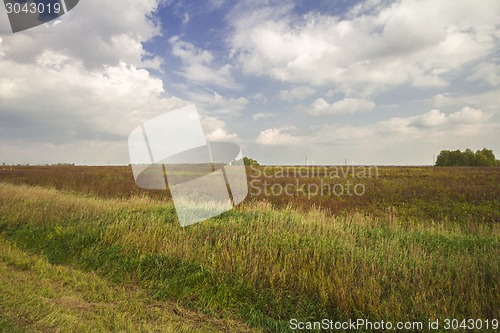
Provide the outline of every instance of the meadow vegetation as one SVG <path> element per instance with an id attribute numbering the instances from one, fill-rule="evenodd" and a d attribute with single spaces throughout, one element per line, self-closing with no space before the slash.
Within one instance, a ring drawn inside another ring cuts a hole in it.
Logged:
<path id="1" fill-rule="evenodd" d="M 362 318 L 397 321 L 455 318 L 500 318 L 500 176 L 498 168 L 379 167 L 377 177 L 350 180 L 363 182 L 366 192 L 363 196 L 307 196 L 300 192 L 293 196 L 252 196 L 237 208 L 205 222 L 185 228 L 179 227 L 173 205 L 166 192 L 141 190 L 136 187 L 127 167 L 62 167 L 15 167 L 0 174 L 0 330 L 17 331 L 208 331 L 288 331 L 290 318 L 306 320 Z M 249 169 L 249 180 L 261 187 L 264 181 L 285 184 L 293 181 L 292 176 L 267 178 L 264 173 Z M 301 180 L 307 183 L 347 181 L 320 175 Z"/>

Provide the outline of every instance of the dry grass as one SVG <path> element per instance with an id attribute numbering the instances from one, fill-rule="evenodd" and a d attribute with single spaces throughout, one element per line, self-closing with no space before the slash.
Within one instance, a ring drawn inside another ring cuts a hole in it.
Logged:
<path id="1" fill-rule="evenodd" d="M 307 211 L 312 207 L 320 208 L 325 212 L 335 215 L 360 211 L 384 218 L 390 209 L 402 219 L 453 220 L 468 223 L 468 221 L 488 222 L 500 222 L 500 167 L 379 167 L 375 170 L 371 166 L 371 177 L 359 179 L 348 172 L 345 179 L 341 171 L 353 171 L 344 167 L 299 167 L 294 175 L 304 174 L 308 176 L 299 179 L 300 185 L 320 184 L 322 180 L 328 184 L 345 184 L 346 180 L 354 184 L 361 183 L 365 186 L 366 194 L 362 196 L 339 197 L 328 195 L 313 195 L 308 198 L 307 193 L 293 191 L 295 195 L 265 196 L 262 185 L 266 180 L 269 186 L 278 185 L 295 184 L 298 177 L 294 177 L 293 167 L 288 168 L 279 167 L 248 167 L 248 180 L 254 188 L 247 200 L 256 202 L 265 201 L 271 203 L 274 209 L 292 207 L 298 210 Z M 130 167 L 124 166 L 101 166 L 97 167 L 79 166 L 13 166 L 0 171 L 0 181 L 18 184 L 36 185 L 91 196 L 105 198 L 128 198 L 145 196 L 165 202 L 170 201 L 169 191 L 146 190 L 139 188 L 134 182 Z M 339 172 L 340 178 L 328 177 L 335 171 Z M 288 176 L 279 172 L 289 170 Z M 266 174 L 275 176 L 268 178 Z"/>

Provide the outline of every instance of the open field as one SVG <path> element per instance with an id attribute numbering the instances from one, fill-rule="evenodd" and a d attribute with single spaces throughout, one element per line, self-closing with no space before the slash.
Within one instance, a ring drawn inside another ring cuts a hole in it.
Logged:
<path id="1" fill-rule="evenodd" d="M 290 319 L 311 320 L 331 319 L 335 321 L 362 318 L 374 321 L 423 321 L 450 318 L 500 320 L 500 168 L 378 167 L 376 176 L 359 178 L 354 174 L 333 178 L 331 172 L 341 170 L 330 167 L 317 174 L 310 173 L 305 177 L 287 174 L 279 167 L 250 169 L 249 180 L 255 193 L 236 209 L 205 222 L 183 229 L 178 225 L 173 205 L 165 192 L 138 190 L 128 167 L 15 167 L 0 171 L 0 330 L 11 331 L 213 331 L 288 331 Z M 364 195 L 319 195 L 310 184 L 323 184 L 347 183 L 363 183 Z M 293 184 L 297 177 L 302 182 L 287 195 L 264 195 L 265 186 Z"/>
<path id="2" fill-rule="evenodd" d="M 435 221 L 450 220 L 469 222 L 500 222 L 500 167 L 377 167 L 375 172 L 371 168 L 371 177 L 356 178 L 356 173 L 364 170 L 356 167 L 257 167 L 248 168 L 250 194 L 246 201 L 267 201 L 275 208 L 292 208 L 307 212 L 312 207 L 319 208 L 328 213 L 339 214 L 357 211 L 384 217 L 397 215 L 403 218 L 421 218 Z M 0 172 L 0 180 L 18 184 L 35 185 L 85 195 L 107 198 L 125 198 L 145 196 L 166 202 L 170 202 L 169 191 L 149 190 L 140 189 L 135 183 L 129 166 L 105 166 L 95 167 L 73 166 L 52 166 L 40 167 L 15 166 L 3 168 Z M 280 195 L 265 195 L 263 184 L 267 181 L 270 185 L 295 183 L 297 177 L 303 185 L 318 183 L 325 178 L 327 182 L 344 184 L 350 180 L 353 184 L 362 183 L 365 187 L 365 194 L 361 196 L 310 195 L 300 192 L 292 196 Z M 337 179 L 329 177 L 335 172 L 341 177 Z"/>

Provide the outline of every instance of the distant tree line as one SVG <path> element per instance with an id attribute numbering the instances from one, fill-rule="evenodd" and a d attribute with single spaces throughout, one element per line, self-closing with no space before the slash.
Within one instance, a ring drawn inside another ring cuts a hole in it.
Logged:
<path id="1" fill-rule="evenodd" d="M 493 151 L 485 148 L 481 149 L 483 150 L 478 150 L 474 153 L 471 149 L 467 149 L 463 152 L 459 150 L 452 151 L 448 150 L 442 150 L 437 157 L 435 165 L 438 166 L 493 166 L 500 165 L 496 159 Z"/>

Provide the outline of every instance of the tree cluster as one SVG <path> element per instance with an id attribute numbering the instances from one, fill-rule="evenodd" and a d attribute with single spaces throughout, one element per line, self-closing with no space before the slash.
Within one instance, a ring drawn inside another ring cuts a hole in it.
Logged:
<path id="1" fill-rule="evenodd" d="M 478 150 L 474 153 L 471 149 L 467 149 L 463 152 L 459 150 L 452 151 L 448 150 L 442 150 L 437 157 L 435 165 L 438 166 L 493 166 L 497 165 L 497 161 L 493 152 L 494 151 L 484 148 L 482 150 Z"/>
<path id="2" fill-rule="evenodd" d="M 258 165 L 256 166 L 260 165 L 257 161 L 253 159 L 248 157 L 244 157 L 243 159 L 244 163 L 244 165 Z"/>

